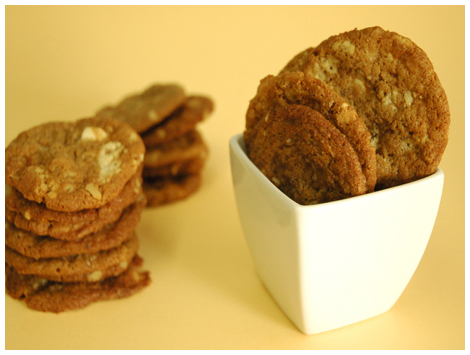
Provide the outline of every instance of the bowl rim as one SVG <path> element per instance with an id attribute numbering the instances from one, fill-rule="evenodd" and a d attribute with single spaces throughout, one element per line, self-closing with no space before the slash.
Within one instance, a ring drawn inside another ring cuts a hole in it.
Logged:
<path id="1" fill-rule="evenodd" d="M 333 207 L 339 204 L 343 205 L 381 198 L 387 195 L 402 192 L 405 190 L 412 189 L 417 186 L 432 183 L 437 180 L 441 180 L 445 177 L 442 169 L 438 167 L 435 173 L 426 177 L 417 180 L 393 187 L 385 189 L 343 199 L 314 205 L 301 205 L 286 195 L 269 180 L 254 164 L 247 156 L 243 133 L 238 133 L 230 138 L 230 148 L 254 174 L 267 188 L 281 200 L 294 208 L 304 210 L 313 210 L 321 208 L 326 208 Z"/>

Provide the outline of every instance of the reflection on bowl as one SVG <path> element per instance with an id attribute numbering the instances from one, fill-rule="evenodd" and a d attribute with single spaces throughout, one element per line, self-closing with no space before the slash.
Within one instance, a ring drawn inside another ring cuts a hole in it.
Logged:
<path id="1" fill-rule="evenodd" d="M 246 155 L 243 134 L 238 134 L 230 139 L 230 153 L 233 184 L 241 225 L 259 277 L 283 311 L 303 333 L 312 334 L 334 329 L 378 315 L 390 309 L 399 298 L 419 264 L 431 234 L 438 211 L 445 176 L 440 168 L 434 175 L 407 184 L 360 196 L 317 205 L 305 206 L 298 204 L 286 196 L 261 173 Z"/>

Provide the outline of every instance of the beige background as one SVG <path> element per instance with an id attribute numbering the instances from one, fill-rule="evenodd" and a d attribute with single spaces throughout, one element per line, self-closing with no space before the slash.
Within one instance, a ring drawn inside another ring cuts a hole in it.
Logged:
<path id="1" fill-rule="evenodd" d="M 464 7 L 120 7 L 18 7 L 6 6 L 5 121 L 5 144 L 33 125 L 55 120 L 72 120 L 88 116 L 107 103 L 115 103 L 125 95 L 143 90 L 152 83 L 178 82 L 189 92 L 210 95 L 216 103 L 215 113 L 199 127 L 210 148 L 210 158 L 204 171 L 204 182 L 199 192 L 187 200 L 164 207 L 145 211 L 138 229 L 141 245 L 140 252 L 153 279 L 152 285 L 131 298 L 94 304 L 85 309 L 56 315 L 31 311 L 22 303 L 5 296 L 5 343 L 7 349 L 458 349 L 464 348 L 464 141 Z M 228 138 L 244 129 L 244 117 L 249 101 L 255 94 L 259 80 L 269 74 L 275 74 L 298 52 L 340 32 L 378 25 L 410 38 L 427 52 L 448 95 L 452 118 L 450 141 L 441 164 L 446 177 L 442 201 L 434 230 L 422 261 L 408 286 L 394 307 L 387 313 L 347 327 L 312 336 L 301 334 L 277 306 L 257 277 L 239 224 L 231 182 L 228 148 Z"/>

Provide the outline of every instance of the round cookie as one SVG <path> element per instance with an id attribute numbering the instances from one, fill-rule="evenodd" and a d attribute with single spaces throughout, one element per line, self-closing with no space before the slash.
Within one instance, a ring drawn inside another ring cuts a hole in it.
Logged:
<path id="1" fill-rule="evenodd" d="M 16 299 L 24 299 L 27 306 L 38 311 L 59 313 L 68 310 L 83 308 L 93 302 L 104 300 L 117 299 L 127 297 L 139 291 L 151 283 L 149 272 L 139 270 L 143 263 L 143 259 L 137 254 L 132 260 L 128 269 L 123 273 L 115 277 L 107 278 L 99 282 L 94 282 L 60 283 L 47 280 L 31 275 L 24 275 L 20 274 L 13 268 L 7 265 L 5 269 L 6 279 L 5 289 L 10 296 Z"/>
<path id="2" fill-rule="evenodd" d="M 360 161 L 367 183 L 367 192 L 373 192 L 377 178 L 376 171 L 376 160 L 375 149 L 371 144 L 371 136 L 365 124 L 357 114 L 355 110 L 349 105 L 337 94 L 324 83 L 314 77 L 306 76 L 300 72 L 287 72 L 276 76 L 269 75 L 261 81 L 256 96 L 251 100 L 246 116 L 246 127 L 245 136 L 249 135 L 256 123 L 268 115 L 273 105 L 287 106 L 291 104 L 307 106 L 317 111 L 334 125 L 340 132 L 344 134 L 355 151 Z"/>
<path id="3" fill-rule="evenodd" d="M 104 108 L 97 112 L 97 117 L 104 117 L 113 118 L 125 122 L 135 129 L 139 133 L 143 132 L 162 121 L 185 101 L 186 96 L 183 88 L 178 85 L 172 84 L 166 85 L 153 85 L 147 89 L 142 93 L 127 97 L 115 106 L 109 106 Z"/>
<path id="4" fill-rule="evenodd" d="M 190 160 L 200 158 L 205 159 L 208 153 L 208 149 L 202 138 L 201 134 L 196 130 L 192 130 L 183 136 L 176 139 L 170 142 L 148 149 L 144 158 L 144 171 L 148 168 L 158 168 L 166 166 L 170 166 L 176 164 Z"/>
<path id="5" fill-rule="evenodd" d="M 447 144 L 450 121 L 450 115 L 447 98 L 431 63 L 425 52 L 409 39 L 391 31 L 386 31 L 379 27 L 372 27 L 359 30 L 349 31 L 325 40 L 314 49 L 308 49 L 302 54 L 297 55 L 282 71 L 302 71 L 323 81 L 354 107 L 367 126 L 371 134 L 372 144 L 376 149 L 377 161 L 377 190 L 412 181 L 432 174 L 436 171 Z"/>
<path id="6" fill-rule="evenodd" d="M 292 105 L 282 106 L 272 106 L 270 114 L 257 123 L 247 141 L 247 155 L 263 174 L 291 199 L 302 205 L 316 204 L 366 194 L 366 180 L 356 153 L 344 135 L 317 111 L 302 105 Z"/>
<path id="7" fill-rule="evenodd" d="M 45 236 L 39 236 L 32 233 L 17 228 L 6 221 L 5 224 L 5 245 L 24 256 L 34 259 L 67 257 L 72 255 L 96 253 L 103 250 L 108 250 L 117 247 L 122 243 L 132 237 L 134 231 L 137 225 L 140 220 L 141 214 L 146 204 L 145 196 L 142 194 L 138 201 L 125 209 L 117 222 L 105 226 L 99 231 L 89 235 L 77 241 L 66 241 Z"/>
<path id="8" fill-rule="evenodd" d="M 68 282 L 97 282 L 109 277 L 118 275 L 124 272 L 128 267 L 132 259 L 136 255 L 138 248 L 138 239 L 135 235 L 115 248 L 90 254 L 83 254 L 66 257 L 56 258 L 46 258 L 37 260 L 26 257 L 8 247 L 5 248 L 5 262 L 16 270 L 20 274 L 34 275 L 38 277 L 53 281 Z"/>
<path id="9" fill-rule="evenodd" d="M 111 119 L 90 118 L 71 122 L 51 122 L 33 128 L 20 134 L 5 150 L 5 173 L 6 183 L 14 187 L 27 199 L 40 203 L 44 203 L 47 208 L 58 211 L 74 212 L 82 209 L 99 208 L 118 196 L 125 185 L 137 171 L 144 158 L 145 147 L 139 135 L 127 124 Z"/>
<path id="10" fill-rule="evenodd" d="M 152 178 L 144 179 L 143 187 L 147 200 L 147 207 L 155 207 L 178 201 L 185 199 L 197 191 L 201 184 L 202 179 L 200 173 L 183 176 L 160 178 Z"/>
<path id="11" fill-rule="evenodd" d="M 5 211 L 6 218 L 17 227 L 26 231 L 30 231 L 38 235 L 45 235 L 64 240 L 76 240 L 82 238 L 87 235 L 98 231 L 105 225 L 114 222 L 120 218 L 123 209 L 135 202 L 142 192 L 142 182 L 141 173 L 137 173 L 125 186 L 118 197 L 109 202 L 105 205 L 97 209 L 92 209 L 82 210 L 75 212 L 60 212 L 47 209 L 44 204 L 40 204 L 36 202 L 25 199 L 17 190 L 6 184 L 5 202 L 6 206 Z"/>
<path id="12" fill-rule="evenodd" d="M 144 143 L 147 148 L 167 143 L 181 136 L 194 129 L 197 124 L 205 119 L 213 110 L 213 101 L 207 97 L 199 96 L 189 96 L 185 102 L 161 123 L 147 131 L 141 134 Z"/>

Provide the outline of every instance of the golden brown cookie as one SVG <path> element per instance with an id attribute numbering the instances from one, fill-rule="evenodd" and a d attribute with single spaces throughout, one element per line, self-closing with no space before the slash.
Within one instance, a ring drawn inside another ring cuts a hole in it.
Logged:
<path id="1" fill-rule="evenodd" d="M 5 182 L 17 189 L 26 199 L 45 204 L 47 208 L 58 211 L 73 212 L 85 209 L 99 208 L 117 197 L 125 185 L 136 173 L 143 160 L 145 147 L 139 135 L 128 125 L 117 120 L 92 118 L 69 122 L 51 122 L 30 129 L 22 133 L 5 149 Z"/>
<path id="2" fill-rule="evenodd" d="M 114 199 L 98 209 L 88 209 L 75 212 L 65 212 L 55 211 L 47 209 L 45 205 L 25 199 L 17 190 L 6 184 L 5 202 L 6 206 L 5 213 L 7 219 L 17 227 L 26 231 L 30 231 L 35 234 L 40 235 L 45 235 L 64 240 L 76 240 L 82 238 L 87 235 L 98 231 L 105 225 L 114 222 L 120 218 L 123 209 L 135 202 L 142 192 L 142 180 L 140 170 L 125 186 L 117 198 Z"/>
<path id="3" fill-rule="evenodd" d="M 269 75 L 261 81 L 256 95 L 250 102 L 246 117 L 246 127 L 245 136 L 249 135 L 257 122 L 268 116 L 272 106 L 279 105 L 284 106 L 292 104 L 307 106 L 317 111 L 334 125 L 340 132 L 344 134 L 355 151 L 360 161 L 367 183 L 367 192 L 374 191 L 376 180 L 376 160 L 375 149 L 371 144 L 371 137 L 366 125 L 359 117 L 354 109 L 349 105 L 337 94 L 325 84 L 317 79 L 299 72 L 287 72 L 276 76 Z"/>
<path id="4" fill-rule="evenodd" d="M 97 117 L 110 117 L 125 122 L 131 126 L 139 133 L 143 132 L 162 121 L 184 102 L 186 98 L 183 88 L 178 85 L 171 84 L 165 85 L 153 85 L 147 89 L 142 93 L 126 97 L 120 103 L 115 106 L 109 106 L 102 109 L 97 113 Z"/>
<path id="5" fill-rule="evenodd" d="M 68 310 L 83 308 L 93 302 L 105 300 L 117 299 L 127 297 L 141 290 L 150 284 L 151 280 L 148 272 L 138 271 L 144 262 L 137 254 L 133 259 L 128 269 L 123 273 L 115 277 L 107 278 L 99 282 L 94 282 L 60 283 L 47 280 L 31 275 L 24 275 L 20 274 L 13 268 L 6 264 L 6 292 L 12 297 L 16 299 L 24 299 L 27 306 L 38 311 L 59 313 Z"/>
<path id="6" fill-rule="evenodd" d="M 201 96 L 191 96 L 186 99 L 186 101 L 161 123 L 153 127 L 149 130 L 141 134 L 143 140 L 146 147 L 151 147 L 164 144 L 182 136 L 195 128 L 195 126 L 206 118 L 213 110 L 213 101 L 207 97 Z"/>
<path id="7" fill-rule="evenodd" d="M 165 144 L 159 145 L 149 149 L 147 151 L 144 158 L 144 170 L 147 168 L 154 168 L 168 166 L 185 161 L 198 158 L 206 158 L 208 153 L 208 149 L 202 138 L 201 134 L 196 130 L 192 130 L 183 136 Z"/>
<path id="8" fill-rule="evenodd" d="M 316 204 L 366 194 L 366 180 L 356 153 L 344 135 L 317 111 L 302 105 L 291 105 L 283 106 L 272 106 L 270 113 L 256 124 L 246 143 L 247 155 L 263 174 L 291 199 L 302 205 Z"/>
<path id="9" fill-rule="evenodd" d="M 144 178 L 170 177 L 185 176 L 195 174 L 201 172 L 205 165 L 206 160 L 206 156 L 185 160 L 178 162 L 160 167 L 149 167 L 145 168 L 143 174 Z"/>
<path id="10" fill-rule="evenodd" d="M 144 179 L 143 187 L 147 200 L 147 207 L 155 207 L 182 200 L 187 198 L 198 190 L 201 184 L 201 174 L 199 173 L 183 176 L 160 178 L 148 178 Z"/>
<path id="11" fill-rule="evenodd" d="M 377 189 L 387 188 L 418 179 L 435 173 L 447 144 L 450 121 L 450 114 L 446 95 L 431 62 L 423 50 L 409 39 L 391 31 L 386 31 L 379 27 L 360 29 L 333 36 L 319 44 L 315 49 L 311 48 L 297 55 L 282 71 L 302 71 L 323 81 L 354 107 L 367 126 L 372 136 L 372 145 L 376 148 L 377 160 Z"/>
<path id="12" fill-rule="evenodd" d="M 90 254 L 73 255 L 68 257 L 35 259 L 26 257 L 6 246 L 5 251 L 5 262 L 21 274 L 32 275 L 52 281 L 65 282 L 95 282 L 100 281 L 108 277 L 116 276 L 124 272 L 128 267 L 132 259 L 137 253 L 139 243 L 135 234 L 131 238 L 125 241 L 118 247 Z"/>
<path id="13" fill-rule="evenodd" d="M 104 250 L 108 250 L 117 247 L 125 241 L 132 237 L 135 229 L 140 220 L 141 214 L 146 205 L 145 195 L 141 195 L 141 198 L 135 203 L 124 209 L 121 216 L 118 221 L 105 226 L 97 232 L 86 236 L 80 240 L 74 241 L 66 241 L 45 236 L 39 236 L 32 233 L 17 228 L 6 220 L 5 224 L 5 245 L 22 255 L 37 260 L 43 258 L 56 258 L 82 254 L 92 254 Z"/>

